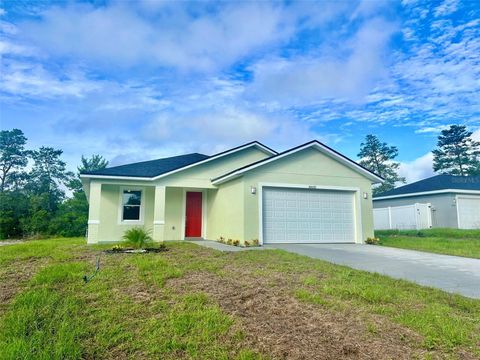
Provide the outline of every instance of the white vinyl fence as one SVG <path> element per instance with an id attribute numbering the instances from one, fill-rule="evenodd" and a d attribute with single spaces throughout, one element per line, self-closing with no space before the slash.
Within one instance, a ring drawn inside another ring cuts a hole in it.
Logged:
<path id="1" fill-rule="evenodd" d="M 431 206 L 428 202 L 427 204 L 416 203 L 411 205 L 393 207 L 379 208 L 374 209 L 374 226 L 375 230 L 399 229 L 399 230 L 416 229 L 424 229 L 431 228 L 432 224 Z"/>

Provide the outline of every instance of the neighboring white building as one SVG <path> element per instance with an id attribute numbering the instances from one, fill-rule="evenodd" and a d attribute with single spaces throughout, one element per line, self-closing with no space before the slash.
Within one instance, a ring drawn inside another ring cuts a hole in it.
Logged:
<path id="1" fill-rule="evenodd" d="M 415 204 L 430 205 L 431 215 L 431 227 L 442 228 L 480 229 L 480 176 L 473 176 L 465 177 L 446 175 L 438 175 L 376 195 L 373 200 L 374 211 L 377 215 L 376 222 L 379 228 L 385 228 L 385 217 L 390 207 L 390 220 L 391 228 L 426 228 L 425 222 L 429 215 L 416 215 L 421 224 L 414 227 L 415 223 L 410 210 L 415 208 Z M 412 214 L 419 214 L 418 210 Z"/>

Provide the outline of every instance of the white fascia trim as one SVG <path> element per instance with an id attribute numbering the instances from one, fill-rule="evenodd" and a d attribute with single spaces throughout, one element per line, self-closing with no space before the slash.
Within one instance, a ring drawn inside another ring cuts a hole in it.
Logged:
<path id="1" fill-rule="evenodd" d="M 99 224 L 100 224 L 100 221 L 98 220 L 88 220 L 88 225 Z"/>
<path id="2" fill-rule="evenodd" d="M 372 199 L 373 201 L 380 200 L 397 198 L 408 197 L 427 195 L 438 194 L 448 193 L 465 194 L 476 194 L 480 195 L 480 190 L 471 190 L 451 189 L 446 189 L 442 190 L 428 191 L 423 192 L 411 193 L 395 195 L 376 197 Z"/>
<path id="3" fill-rule="evenodd" d="M 137 177 L 119 176 L 99 175 L 80 174 L 81 179 L 82 178 L 99 179 L 109 179 L 128 180 L 135 180 L 146 181 L 150 181 L 154 178 L 141 177 Z"/>
<path id="4" fill-rule="evenodd" d="M 234 153 L 251 147 L 256 147 L 268 154 L 272 156 L 278 153 L 274 152 L 261 144 L 257 142 L 255 142 L 248 145 L 243 146 L 208 158 L 180 168 L 171 171 L 154 177 L 137 177 L 119 176 L 97 175 L 90 175 L 86 174 L 80 175 L 81 178 L 104 179 L 115 179 L 132 180 L 153 181 L 170 175 L 205 163 Z"/>
<path id="5" fill-rule="evenodd" d="M 375 175 L 357 164 L 346 159 L 340 156 L 334 152 L 319 143 L 311 143 L 303 146 L 292 151 L 288 151 L 283 154 L 261 162 L 247 167 L 234 172 L 230 174 L 219 178 L 212 182 L 212 184 L 217 185 L 225 182 L 241 175 L 245 172 L 264 165 L 269 163 L 280 159 L 310 147 L 314 147 L 320 151 L 326 153 L 335 159 L 346 165 L 351 168 L 363 174 L 368 178 L 376 183 L 382 183 L 385 181 L 383 179 Z"/>

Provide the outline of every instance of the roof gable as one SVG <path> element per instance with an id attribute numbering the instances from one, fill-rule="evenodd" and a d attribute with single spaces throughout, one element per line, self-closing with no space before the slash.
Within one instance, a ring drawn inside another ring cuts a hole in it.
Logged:
<path id="1" fill-rule="evenodd" d="M 319 151 L 360 173 L 374 182 L 383 182 L 382 178 L 359 164 L 329 147 L 315 140 L 305 144 L 292 148 L 269 158 L 261 160 L 256 162 L 234 170 L 218 177 L 212 180 L 212 183 L 216 185 L 220 184 L 240 176 L 246 172 L 284 158 L 288 156 L 308 148 L 314 148 Z"/>
<path id="2" fill-rule="evenodd" d="M 174 173 L 186 169 L 241 151 L 245 149 L 254 147 L 270 156 L 278 154 L 274 150 L 256 141 L 255 141 L 209 156 L 203 154 L 195 153 L 154 160 L 142 162 L 123 165 L 90 172 L 83 172 L 80 177 L 87 178 L 95 178 L 114 179 L 119 178 L 124 179 L 133 178 L 139 180 L 154 180 Z"/>
<path id="3" fill-rule="evenodd" d="M 377 195 L 373 198 L 378 199 L 393 196 L 399 197 L 403 195 L 406 196 L 413 194 L 436 191 L 447 190 L 455 190 L 480 191 L 480 176 L 464 176 L 466 177 L 442 174 L 425 179 L 409 184 L 397 188 Z"/>

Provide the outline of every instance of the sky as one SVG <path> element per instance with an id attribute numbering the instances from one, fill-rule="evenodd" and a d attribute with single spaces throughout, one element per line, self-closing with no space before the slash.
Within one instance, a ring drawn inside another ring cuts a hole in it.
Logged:
<path id="1" fill-rule="evenodd" d="M 480 141 L 480 3 L 476 1 L 443 0 L 430 2 L 411 0 L 395 1 L 211 2 L 115 1 L 0 1 L 0 126 L 2 130 L 20 128 L 28 139 L 28 148 L 50 146 L 62 149 L 70 170 L 75 170 L 82 155 L 101 154 L 115 165 L 193 152 L 212 154 L 256 139 L 279 151 L 316 139 L 355 159 L 365 135 L 374 134 L 399 150 L 400 171 L 409 183 L 432 175 L 432 154 L 440 131 L 452 124 L 464 124 Z"/>

